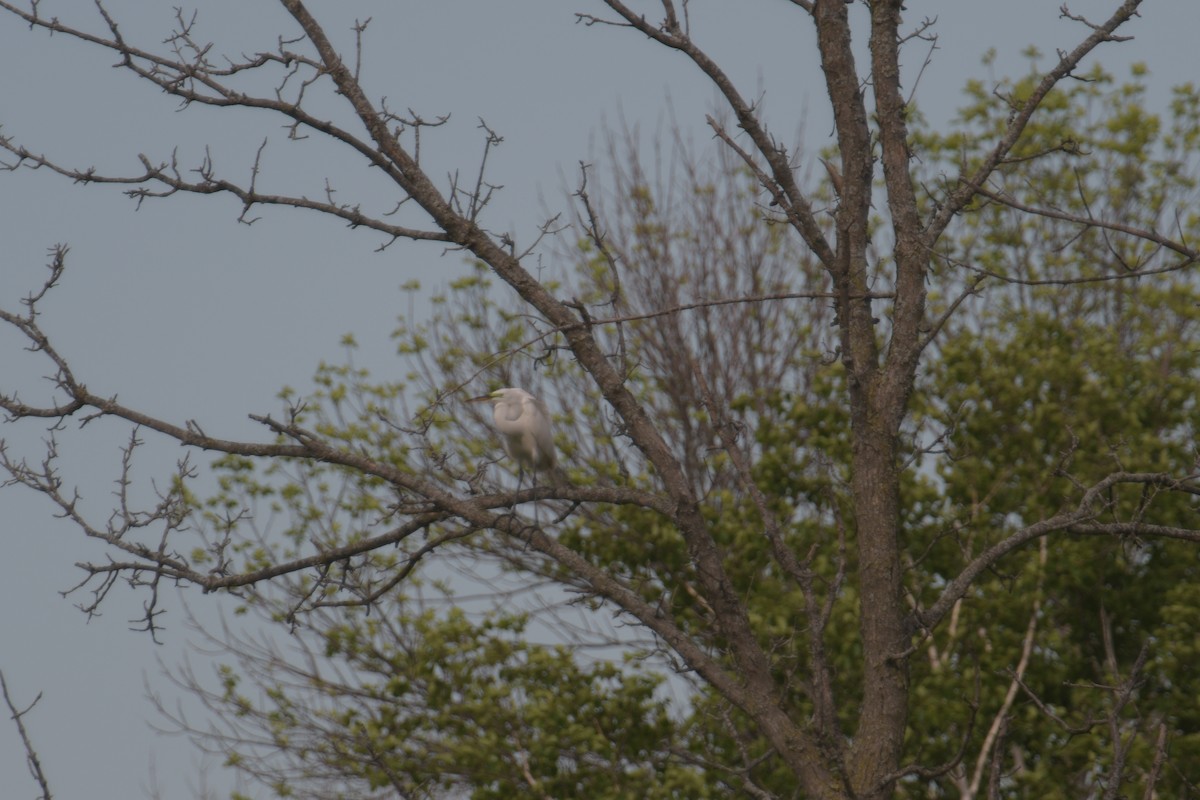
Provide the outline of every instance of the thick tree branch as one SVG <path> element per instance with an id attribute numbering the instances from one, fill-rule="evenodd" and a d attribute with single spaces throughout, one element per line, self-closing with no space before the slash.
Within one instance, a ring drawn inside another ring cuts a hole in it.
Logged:
<path id="1" fill-rule="evenodd" d="M 648 627 L 736 705 L 751 714 L 763 714 L 763 701 L 672 622 L 662 609 L 649 605 L 633 590 L 541 530 L 510 513 L 493 513 L 492 508 L 554 497 L 581 502 L 603 502 L 600 497 L 633 499 L 670 516 L 677 511 L 672 502 L 649 493 L 615 487 L 542 486 L 514 494 L 460 497 L 417 475 L 357 452 L 338 448 L 299 426 L 265 417 L 254 418 L 292 443 L 239 442 L 209 436 L 193 425 L 176 426 L 92 393 L 74 378 L 62 356 L 53 348 L 37 324 L 33 304 L 25 317 L 0 310 L 0 319 L 18 328 L 59 367 L 56 384 L 70 401 L 45 408 L 32 407 L 8 397 L 0 397 L 0 406 L 13 416 L 66 418 L 83 409 L 94 409 L 87 421 L 102 415 L 119 418 L 159 432 L 186 446 L 236 455 L 316 461 L 346 467 L 359 474 L 375 476 L 427 499 L 437 511 L 425 512 L 381 535 L 246 572 L 195 569 L 186 558 L 165 548 L 166 541 L 157 549 L 123 538 L 126 529 L 103 530 L 90 526 L 76 507 L 75 499 L 61 493 L 61 482 L 48 464 L 39 469 L 5 459 L 5 464 L 13 478 L 47 494 L 88 533 L 133 556 L 135 560 L 79 565 L 91 575 L 109 581 L 119 575 L 149 574 L 157 578 L 186 581 L 208 591 L 235 589 L 304 570 L 325 566 L 390 545 L 451 516 L 461 519 L 474 529 L 492 529 L 521 541 L 558 563 L 586 589 L 609 600 Z M 778 709 L 776 725 L 787 718 Z M 418 559 L 427 551 L 418 550 L 411 558 Z"/>
<path id="2" fill-rule="evenodd" d="M 639 31 L 660 44 L 684 54 L 706 75 L 725 99 L 735 116 L 739 128 L 745 132 L 769 167 L 770 180 L 763 185 L 787 215 L 790 221 L 822 263 L 831 268 L 836 262 L 835 255 L 819 225 L 810 203 L 795 182 L 793 167 L 786 149 L 772 138 L 759 118 L 755 107 L 744 99 L 728 76 L 693 40 L 674 15 L 671 3 L 664 3 L 668 15 L 661 26 L 656 26 L 620 0 L 604 0 L 605 4 L 625 20 L 622 24 Z M 576 15 L 590 24 L 603 21 L 589 15 Z M 751 159 L 748 164 L 759 176 L 764 175 Z"/>
<path id="3" fill-rule="evenodd" d="M 0 8 L 53 33 L 70 36 L 114 51 L 122 57 L 120 65 L 187 103 L 226 107 L 254 108 L 277 112 L 294 120 L 294 124 L 318 132 L 346 145 L 403 186 L 393 164 L 369 142 L 330 121 L 310 115 L 303 107 L 304 92 L 300 90 L 294 100 L 284 99 L 283 87 L 301 65 L 315 72 L 310 82 L 315 82 L 325 70 L 319 63 L 290 51 L 281 43 L 279 53 L 258 53 L 254 58 L 221 70 L 200 57 L 192 63 L 184 62 L 179 52 L 169 58 L 130 45 L 119 33 L 116 25 L 98 3 L 113 35 L 110 39 L 62 24 L 57 18 L 46 19 L 0 0 Z M 254 205 L 284 205 L 319 211 L 345 220 L 349 225 L 369 227 L 395 238 L 438 241 L 449 241 L 446 232 L 424 230 L 390 224 L 362 212 L 359 207 L 297 197 L 259 192 L 255 186 L 263 148 L 256 158 L 249 187 L 218 178 L 208 159 L 194 171 L 201 176 L 201 181 L 185 181 L 173 156 L 170 163 L 155 164 L 144 155 L 139 156 L 145 172 L 132 176 L 112 176 L 99 173 L 95 168 L 78 169 L 65 166 L 0 136 L 0 147 L 12 153 L 19 160 L 5 167 L 47 168 L 78 182 L 138 185 L 160 183 L 167 188 L 159 193 L 143 187 L 126 192 L 135 199 L 166 196 L 181 191 L 202 194 L 227 193 L 238 197 L 243 203 L 242 221 L 251 221 L 247 214 Z M 226 85 L 219 80 L 273 66 L 287 68 L 275 98 L 250 95 Z"/>
<path id="4" fill-rule="evenodd" d="M 676 505 L 673 516 L 687 542 L 689 555 L 710 605 L 716 610 L 718 623 L 749 691 L 740 691 L 730 699 L 763 723 L 771 739 L 794 760 L 809 760 L 811 747 L 776 703 L 774 682 L 766 655 L 762 651 L 751 628 L 742 598 L 730 579 L 686 475 L 644 409 L 625 384 L 625 378 L 614 368 L 588 329 L 567 331 L 568 344 L 583 368 L 592 376 L 601 392 L 622 419 L 631 438 L 657 471 Z M 553 325 L 564 328 L 575 320 L 570 309 L 526 270 L 512 254 L 471 221 L 456 212 L 391 133 L 329 41 L 321 27 L 300 0 L 280 0 L 304 30 L 341 95 L 347 99 L 381 153 L 392 162 L 395 179 L 453 240 L 476 255 Z M 723 693 L 729 680 L 719 680 L 713 683 Z"/>
<path id="5" fill-rule="evenodd" d="M 348 144 L 391 178 L 417 204 L 429 214 L 448 240 L 475 253 L 553 324 L 564 329 L 577 319 L 521 266 L 515 256 L 476 225 L 474 218 L 456 209 L 453 195 L 448 199 L 441 194 L 388 125 L 392 117 L 375 109 L 361 88 L 352 69 L 345 64 L 318 23 L 299 0 L 282 0 L 282 4 L 298 23 L 319 58 L 296 57 L 295 62 L 314 68 L 313 81 L 326 74 L 369 134 L 369 141 L 355 137 L 331 123 L 311 116 L 296 103 L 248 96 L 226 88 L 206 74 L 204 63 L 185 63 L 160 57 L 127 45 L 110 19 L 111 39 L 84 33 L 21 11 L 7 3 L 0 6 L 33 24 L 91 42 L 122 54 L 123 65 L 186 101 L 225 106 L 246 106 L 276 111 L 313 130 Z M 720 557 L 685 478 L 658 432 L 586 329 L 570 330 L 567 338 L 582 366 L 594 375 L 603 394 L 622 418 L 634 442 L 644 451 L 674 497 L 676 513 L 709 600 L 723 611 L 721 619 L 746 671 L 764 688 L 770 672 L 755 642 L 739 595 L 725 574 Z M 247 455 L 304 456 L 303 448 L 210 441 L 197 432 L 173 426 L 119 406 L 114 399 L 107 400 L 88 394 L 73 399 L 89 403 L 105 414 L 124 417 L 198 447 L 216 446 Z M 262 58 L 254 64 L 294 63 L 289 50 L 278 58 Z M 15 398 L 6 399 L 11 412 L 36 413 Z M 78 409 L 56 408 L 43 411 L 50 415 Z M 149 66 L 138 66 L 139 58 Z"/>
<path id="6" fill-rule="evenodd" d="M 900 29 L 902 2 L 873 2 L 870 44 L 872 80 L 887 201 L 893 230 L 896 296 L 892 309 L 892 330 L 886 358 L 886 374 L 882 391 L 891 407 L 881 409 L 889 418 L 889 423 L 897 429 L 905 414 L 918 360 L 922 351 L 921 331 L 925 318 L 926 278 L 930 256 L 922 238 L 922 223 L 909 164 L 910 159 L 907 108 L 900 81 Z"/>

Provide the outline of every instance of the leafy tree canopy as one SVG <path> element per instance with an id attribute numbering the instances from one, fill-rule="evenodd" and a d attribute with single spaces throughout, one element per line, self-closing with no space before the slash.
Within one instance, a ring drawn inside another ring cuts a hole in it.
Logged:
<path id="1" fill-rule="evenodd" d="M 595 621 L 608 613 L 587 595 L 550 589 L 552 578 L 570 587 L 572 576 L 486 532 L 436 524 L 423 539 L 347 562 L 337 580 L 379 603 L 303 615 L 302 638 L 314 650 L 301 662 L 241 641 L 220 693 L 193 682 L 220 714 L 254 730 L 262 747 L 249 756 L 242 735 L 219 738 L 234 765 L 261 776 L 283 796 L 435 796 L 465 792 L 474 797 L 699 797 L 740 795 L 750 784 L 779 797 L 794 796 L 793 779 L 737 708 L 686 674 L 658 640 Z M 903 521 L 906 592 L 914 608 L 926 607 L 973 558 L 1030 523 L 1075 505 L 1083 491 L 1108 474 L 1192 470 L 1200 357 L 1188 344 L 1200 322 L 1200 293 L 1188 275 L 1157 281 L 1093 280 L 1141 265 L 1150 250 L 1122 247 L 1097 228 L 1071 239 L 1060 220 L 1026 217 L 984 198 L 961 217 L 939 252 L 939 269 L 956 274 L 965 311 L 948 323 L 920 380 L 906 439 Z M 1080 797 L 1100 793 L 1117 757 L 1127 761 L 1124 785 L 1136 791 L 1153 769 L 1159 727 L 1170 737 L 1172 770 L 1157 779 L 1160 790 L 1184 795 L 1200 768 L 1200 727 L 1194 717 L 1198 556 L 1186 541 L 1077 534 L 1031 541 L 975 583 L 944 625 L 915 637 L 907 760 L 953 767 L 900 781 L 898 797 L 979 793 L 981 781 L 998 780 L 1001 796 Z M 849 726 L 863 680 L 849 498 L 850 447 L 842 365 L 831 358 L 822 304 L 766 299 L 608 324 L 606 330 L 639 396 L 674 433 L 755 627 L 799 716 L 813 714 L 810 644 L 795 635 L 807 603 L 823 603 L 831 680 Z M 298 419 L 323 435 L 389 463 L 489 491 L 505 470 L 479 419 L 448 412 L 440 400 L 465 382 L 546 386 L 574 484 L 652 489 L 655 476 L 630 450 L 568 359 L 511 357 L 542 334 L 499 302 L 483 269 L 444 289 L 427 324 L 402 320 L 395 339 L 409 369 L 404 383 L 378 384 L 351 363 L 323 367 Z M 613 137 L 604 196 L 609 250 L 581 238 L 560 291 L 633 317 L 715 296 L 783 295 L 821 284 L 820 271 L 752 202 L 752 180 L 729 160 L 708 171 L 677 155 L 686 178 L 653 184 L 630 142 Z M 992 190 L 1030 203 L 1156 229 L 1166 211 L 1193 194 L 1200 94 L 1185 85 L 1164 116 L 1146 109 L 1142 69 L 1126 84 L 1097 69 L 1085 81 L 1054 92 L 1018 144 Z M 226 458 L 222 494 L 195 506 L 222 533 L 275 515 L 283 535 L 240 535 L 250 569 L 291 557 L 313 537 L 333 548 L 374 536 L 398 500 L 390 486 L 343 468 Z M 679 534 L 656 514 L 634 507 L 580 509 L 558 500 L 540 509 L 559 520 L 558 538 L 594 563 L 619 572 L 651 603 L 661 603 L 717 653 L 722 649 Z M 1033 77 L 989 90 L 973 80 L 955 126 L 947 133 L 913 129 L 922 180 L 934 186 L 951 164 L 974 160 Z M 807 595 L 776 572 L 753 500 L 739 491 L 701 394 L 715 390 L 733 398 L 738 448 L 755 460 L 755 480 L 797 554 L 810 552 L 820 588 Z M 1158 500 L 1152 486 L 1118 486 L 1104 499 L 1106 521 L 1139 520 L 1153 502 L 1159 523 L 1187 525 L 1195 503 L 1178 495 Z M 458 551 L 460 578 L 393 580 L 435 546 Z M 253 603 L 288 621 L 311 603 L 312 582 L 300 579 L 282 596 L 251 595 Z M 681 341 L 705 354 L 706 387 L 687 379 L 692 365 L 671 363 Z M 482 578 L 494 584 L 493 601 L 454 601 L 452 589 Z M 395 426 L 398 419 L 419 420 L 422 449 L 405 446 Z M 606 258 L 623 263 L 619 301 Z M 244 681 L 257 683 L 259 702 L 241 692 Z M 1039 282 L 1066 273 L 1070 289 Z M 557 643 L 535 644 L 531 623 Z M 944 309 L 957 298 L 940 292 L 931 301 Z M 1196 218 L 1169 221 L 1194 230 Z"/>
<path id="2" fill-rule="evenodd" d="M 715 141 L 699 150 L 677 136 L 670 156 L 652 161 L 631 134 L 611 134 L 603 164 L 583 166 L 569 219 L 548 219 L 526 250 L 490 227 L 488 157 L 500 138 L 483 124 L 484 156 L 475 180 L 431 178 L 421 160 L 421 137 L 438 125 L 373 98 L 360 81 L 363 60 L 341 52 L 301 0 L 280 0 L 289 28 L 268 50 L 217 64 L 185 14 L 161 53 L 132 45 L 105 11 L 106 32 L 90 33 L 0 0 L 0 12 L 118 54 L 120 65 L 184 103 L 277 114 L 290 140 L 312 135 L 361 157 L 398 201 L 384 209 L 323 197 L 271 193 L 257 159 L 248 183 L 222 178 L 208 158 L 193 172 L 143 159 L 144 175 L 122 176 L 74 168 L 1 137 L 16 163 L 91 183 L 119 183 L 137 200 L 182 193 L 235 195 L 245 217 L 261 206 L 299 206 L 384 237 L 429 242 L 468 254 L 470 274 L 436 291 L 428 319 L 401 318 L 395 333 L 400 379 L 384 382 L 355 365 L 352 336 L 343 363 L 320 365 L 311 391 L 282 390 L 282 413 L 253 416 L 267 434 L 238 442 L 152 416 L 81 382 L 41 326 L 41 306 L 64 273 L 66 248 L 55 249 L 46 286 L 0 318 L 51 365 L 51 398 L 30 406 L 15 389 L 0 396 L 12 420 L 49 420 L 55 430 L 39 460 L 0 454 L 11 481 L 42 492 L 110 556 L 82 565 L 97 608 L 120 578 L 146 593 L 144 627 L 153 634 L 164 581 L 237 595 L 240 608 L 295 635 L 283 640 L 212 631 L 229 658 L 213 680 L 182 670 L 177 677 L 215 712 L 215 728 L 177 722 L 279 797 L 800 797 L 812 800 L 911 798 L 1186 796 L 1198 780 L 1195 698 L 1197 523 L 1195 285 L 1200 91 L 1183 85 L 1163 112 L 1148 108 L 1143 67 L 1122 82 L 1081 62 L 1138 14 L 1139 0 L 1125 0 L 1101 23 L 1063 11 L 1085 38 L 1019 79 L 969 83 L 962 114 L 942 130 L 929 127 L 901 83 L 901 49 L 929 38 L 932 20 L 905 28 L 900 0 L 793 0 L 814 27 L 837 143 L 821 155 L 782 145 L 761 114 L 692 36 L 689 9 L 664 0 L 658 22 L 617 0 L 603 0 L 610 17 L 579 14 L 585 25 L 629 30 L 686 58 L 715 88 L 728 114 L 708 117 Z M 133 425 L 113 513 L 99 524 L 83 512 L 57 472 L 56 432 L 72 417 Z M 481 387 L 527 386 L 552 408 L 561 467 L 524 482 L 498 448 L 487 410 L 462 402 Z M 145 429 L 217 458 L 218 491 L 200 492 L 186 458 L 146 511 L 130 503 L 131 463 Z"/>

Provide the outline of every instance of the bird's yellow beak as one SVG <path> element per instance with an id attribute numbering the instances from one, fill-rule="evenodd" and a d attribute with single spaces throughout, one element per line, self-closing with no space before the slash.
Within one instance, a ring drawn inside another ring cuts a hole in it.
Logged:
<path id="1" fill-rule="evenodd" d="M 481 396 L 469 398 L 464 402 L 482 402 L 489 401 L 495 399 L 493 394 L 488 394 Z"/>

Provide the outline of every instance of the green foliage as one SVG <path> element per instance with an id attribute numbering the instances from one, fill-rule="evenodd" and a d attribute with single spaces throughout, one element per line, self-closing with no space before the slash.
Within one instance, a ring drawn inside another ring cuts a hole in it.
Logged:
<path id="1" fill-rule="evenodd" d="M 949 326 L 922 382 L 915 423 L 944 431 L 933 453 L 921 457 L 922 471 L 935 476 L 940 498 L 912 522 L 910 587 L 918 604 L 929 604 L 971 558 L 1020 528 L 1078 504 L 1084 489 L 1114 471 L 1189 474 L 1194 468 L 1200 356 L 1188 345 L 1200 321 L 1200 294 L 1190 277 L 1090 283 L 1091 278 L 1144 268 L 1156 254 L 1153 246 L 984 203 L 963 219 L 956 235 L 943 241 L 944 260 L 968 280 L 984 274 L 1020 281 L 1006 286 L 985 279 L 986 299 Z M 1174 689 L 1183 678 L 1167 654 L 1194 647 L 1196 634 L 1171 625 L 1172 602 L 1200 567 L 1194 545 L 1167 539 L 1127 540 L 1060 535 L 1007 557 L 1000 569 L 979 579 L 947 624 L 920 643 L 914 662 L 910 754 L 924 763 L 948 762 L 966 740 L 964 766 L 930 786 L 914 781 L 908 788 L 914 798 L 956 790 L 995 719 L 1007 717 L 1008 776 L 1001 784 L 1003 797 L 1096 797 L 1114 761 L 1113 731 L 1133 745 L 1124 783 L 1137 796 L 1152 762 L 1158 724 L 1168 728 L 1175 775 L 1159 779 L 1158 792 L 1181 796 L 1200 768 L 1193 749 L 1197 729 Z M 1133 82 L 1120 86 L 1100 70 L 1056 93 L 1029 127 L 997 181 L 1016 202 L 1153 230 L 1196 188 L 1194 154 L 1180 144 L 1195 125 L 1195 90 L 1180 88 L 1172 115 L 1165 120 L 1145 110 L 1144 69 L 1134 67 Z M 1001 127 L 1007 111 L 979 84 L 971 84 L 959 134 L 917 136 L 928 164 L 961 157 Z M 1106 497 L 1105 521 L 1152 519 L 1160 525 L 1195 526 L 1195 507 L 1179 495 L 1123 486 Z M 1144 645 L 1152 657 L 1139 675 L 1133 706 L 1114 712 L 1112 688 L 1130 677 Z M 1032 86 L 1029 80 L 1002 84 L 1001 93 L 1018 102 Z M 1021 686 L 1011 678 L 1022 662 Z M 1196 218 L 1178 222 L 1194 230 Z"/>
<path id="2" fill-rule="evenodd" d="M 672 798 L 707 796 L 703 775 L 670 760 L 668 751 L 675 729 L 657 676 L 595 658 L 583 663 L 566 647 L 530 643 L 527 617 L 496 612 L 470 614 L 414 580 L 410 586 L 423 594 L 395 596 L 369 617 L 358 611 L 321 616 L 321 648 L 286 660 L 275 647 L 242 642 L 236 651 L 238 663 L 219 668 L 220 688 L 206 697 L 210 705 L 223 707 L 239 727 L 259 732 L 229 749 L 226 764 L 258 775 L 278 797 L 468 796 L 474 798 L 567 796 Z M 247 680 L 258 689 L 257 696 L 242 689 Z M 317 659 L 329 666 L 319 669 L 308 666 Z M 432 601 L 445 611 L 424 607 Z"/>
<path id="3" fill-rule="evenodd" d="M 1172 317 L 1161 289 L 1143 289 L 1119 323 L 1133 331 L 1133 348 L 1121 347 L 1119 329 L 1084 319 L 1065 320 L 1041 314 L 1004 314 L 982 334 L 963 334 L 947 345 L 930 384 L 936 387 L 946 416 L 948 457 L 938 463 L 945 514 L 911 533 L 923 559 L 912 573 L 914 594 L 925 604 L 976 554 L 1015 530 L 1077 503 L 1082 489 L 1115 470 L 1188 473 L 1194 457 L 1189 434 L 1199 422 L 1193 396 L 1200 374 L 1197 354 L 1179 346 L 1154 352 L 1169 331 L 1196 325 L 1196 295 L 1183 285 L 1170 292 L 1184 318 Z M 1153 642 L 1154 651 L 1173 650 L 1176 637 L 1163 636 L 1164 613 L 1180 582 L 1187 582 L 1200 566 L 1194 546 L 1168 540 L 1118 540 L 1059 536 L 1044 544 L 1048 551 L 1026 550 L 1007 559 L 1001 572 L 980 579 L 948 628 L 935 633 L 923 648 L 928 658 L 915 658 L 912 741 L 935 760 L 951 758 L 965 735 L 980 743 L 986 729 L 967 730 L 964 698 L 974 697 L 978 678 L 1016 669 L 1033 614 L 1032 650 L 1007 741 L 1026 761 L 1013 796 L 1079 796 L 1087 793 L 1098 765 L 1110 763 L 1111 752 L 1097 751 L 1094 737 L 1068 737 L 1063 725 L 1080 726 L 1103 719 L 1110 700 L 1099 686 L 1114 685 L 1129 673 L 1144 643 Z M 1158 720 L 1184 736 L 1192 727 L 1169 696 L 1175 674 L 1152 667 L 1145 670 L 1136 714 L 1125 716 L 1121 735 L 1151 736 Z M 1149 513 L 1161 524 L 1189 525 L 1196 511 L 1189 502 L 1125 489 L 1112 493 L 1105 516 L 1117 521 Z M 1010 683 L 1004 680 L 983 680 L 979 719 L 989 721 L 999 712 Z M 1058 724 L 1034 704 L 1031 693 L 1067 723 Z M 1106 633 L 1113 661 L 1106 655 Z"/>
<path id="4" fill-rule="evenodd" d="M 410 613 L 399 602 L 380 625 L 353 614 L 324 630 L 324 657 L 346 665 L 356 677 L 352 703 L 327 701 L 344 697 L 345 686 L 319 680 L 310 690 L 326 700 L 315 713 L 325 726 L 325 737 L 312 737 L 309 718 L 298 714 L 286 692 L 271 696 L 272 708 L 259 710 L 272 721 L 276 747 L 295 750 L 299 762 L 314 762 L 375 790 L 434 795 L 446 792 L 478 799 L 580 795 L 585 797 L 704 797 L 700 775 L 670 762 L 664 749 L 674 734 L 666 702 L 657 696 L 658 677 L 629 671 L 601 659 L 582 665 L 566 647 L 530 644 L 525 616 L 489 613 L 474 621 L 461 608 Z M 289 784 L 279 790 L 280 797 L 304 787 Z"/>

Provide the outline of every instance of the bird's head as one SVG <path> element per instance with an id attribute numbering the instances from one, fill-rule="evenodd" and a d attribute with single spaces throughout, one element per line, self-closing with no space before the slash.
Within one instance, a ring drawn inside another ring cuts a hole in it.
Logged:
<path id="1" fill-rule="evenodd" d="M 472 398 L 468 398 L 466 402 L 493 402 L 498 404 L 508 402 L 518 402 L 528 395 L 523 389 L 508 387 L 495 390 L 488 394 Z"/>

